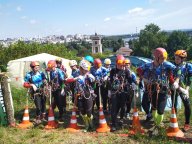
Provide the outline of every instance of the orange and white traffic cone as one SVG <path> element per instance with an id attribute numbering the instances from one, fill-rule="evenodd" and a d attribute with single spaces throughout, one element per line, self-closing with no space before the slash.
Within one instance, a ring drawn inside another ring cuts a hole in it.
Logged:
<path id="1" fill-rule="evenodd" d="M 49 110 L 48 119 L 48 123 L 45 127 L 45 129 L 53 129 L 58 128 L 58 122 L 55 121 L 54 114 L 53 110 L 51 105 L 50 104 Z"/>
<path id="2" fill-rule="evenodd" d="M 100 133 L 109 132 L 110 130 L 110 128 L 107 124 L 103 111 L 102 107 L 100 107 L 99 112 L 99 127 L 95 130 Z"/>
<path id="3" fill-rule="evenodd" d="M 29 120 L 29 115 L 28 106 L 26 106 L 24 113 L 22 122 L 18 125 L 18 128 L 22 128 L 23 129 L 28 128 L 33 126 L 33 122 L 32 124 Z"/>
<path id="4" fill-rule="evenodd" d="M 78 132 L 80 128 L 77 124 L 76 112 L 76 108 L 73 108 L 72 113 L 72 114 L 69 127 L 68 126 L 67 131 L 72 132 Z"/>
<path id="5" fill-rule="evenodd" d="M 143 134 L 145 132 L 141 127 L 141 125 L 139 119 L 137 108 L 135 106 L 133 114 L 132 128 L 129 132 L 129 134 L 135 135 L 135 134 L 139 133 Z"/>
<path id="6" fill-rule="evenodd" d="M 167 130 L 167 136 L 170 137 L 184 137 L 184 133 L 179 129 L 177 121 L 176 113 L 174 108 L 172 108 L 172 111 L 170 119 L 170 125 L 168 129 Z"/>

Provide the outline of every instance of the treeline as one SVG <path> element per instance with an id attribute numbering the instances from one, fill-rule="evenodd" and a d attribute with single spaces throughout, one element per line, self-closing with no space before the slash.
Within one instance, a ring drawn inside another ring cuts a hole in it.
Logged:
<path id="1" fill-rule="evenodd" d="M 7 64 L 10 60 L 13 60 L 29 56 L 41 53 L 47 53 L 58 56 L 70 59 L 76 59 L 77 51 L 75 50 L 71 50 L 67 48 L 64 44 L 47 44 L 31 43 L 27 44 L 22 41 L 18 41 L 17 43 L 13 44 L 6 48 L 1 45 L 0 48 L 0 69 L 3 71 L 5 71 Z"/>
<path id="2" fill-rule="evenodd" d="M 130 47 L 133 49 L 133 55 L 146 57 L 151 58 L 152 54 L 151 56 L 153 50 L 158 47 L 162 47 L 166 49 L 169 55 L 169 60 L 173 60 L 175 51 L 179 49 L 182 49 L 187 51 L 188 55 L 187 59 L 190 60 L 192 60 L 192 38 L 188 33 L 180 31 L 173 31 L 172 33 L 168 33 L 160 30 L 159 26 L 158 26 L 154 24 L 148 24 L 150 25 L 146 25 L 144 29 L 140 31 L 139 35 L 139 39 L 130 41 L 129 42 Z"/>

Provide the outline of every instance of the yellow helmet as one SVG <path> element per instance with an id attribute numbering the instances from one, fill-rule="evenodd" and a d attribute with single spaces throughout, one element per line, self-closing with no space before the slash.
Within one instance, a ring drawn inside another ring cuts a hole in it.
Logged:
<path id="1" fill-rule="evenodd" d="M 59 58 L 55 58 L 57 59 L 55 60 L 57 64 L 60 63 L 61 65 L 62 61 L 62 58 L 58 57 Z"/>
<path id="2" fill-rule="evenodd" d="M 124 64 L 130 64 L 131 63 L 130 59 L 127 58 L 124 60 Z"/>
<path id="3" fill-rule="evenodd" d="M 108 58 L 107 57 L 104 61 L 104 64 L 106 64 L 110 65 L 111 64 L 111 60 Z"/>
<path id="4" fill-rule="evenodd" d="M 182 58 L 186 58 L 187 56 L 187 54 L 186 50 L 178 50 L 175 52 L 175 56 L 178 56 Z"/>

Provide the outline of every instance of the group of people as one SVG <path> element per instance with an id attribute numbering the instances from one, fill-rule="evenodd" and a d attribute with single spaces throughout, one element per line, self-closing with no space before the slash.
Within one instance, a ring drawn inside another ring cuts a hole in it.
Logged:
<path id="1" fill-rule="evenodd" d="M 168 55 L 164 48 L 156 48 L 153 52 L 154 62 L 147 63 L 137 68 L 136 73 L 131 69 L 131 61 L 122 55 L 116 55 L 115 68 L 110 68 L 111 60 L 108 58 L 104 60 L 104 65 L 102 65 L 102 61 L 98 58 L 95 59 L 91 56 L 86 56 L 80 61 L 78 65 L 76 60 L 70 60 L 69 65 L 72 70 L 71 76 L 67 76 L 66 70 L 62 64 L 61 59 L 51 60 L 47 63 L 47 67 L 45 73 L 39 70 L 39 63 L 34 61 L 30 64 L 32 71 L 28 72 L 25 77 L 24 87 L 29 88 L 31 91 L 36 108 L 36 123 L 41 123 L 41 121 L 46 119 L 46 95 L 44 92 L 45 87 L 49 86 L 51 89 L 51 94 L 53 98 L 53 102 L 51 104 L 54 109 L 57 105 L 59 112 L 59 120 L 63 121 L 63 115 L 66 110 L 66 91 L 71 90 L 72 92 L 74 105 L 78 108 L 80 114 L 85 124 L 85 131 L 93 130 L 93 113 L 102 107 L 105 114 L 111 114 L 111 131 L 116 131 L 118 123 L 117 121 L 118 113 L 120 116 L 120 124 L 122 124 L 124 118 L 129 118 L 130 116 L 131 108 L 133 97 L 138 97 L 138 89 L 142 88 L 144 92 L 142 100 L 142 106 L 146 114 L 146 121 L 149 121 L 153 118 L 156 127 L 160 127 L 162 120 L 163 122 L 164 112 L 168 95 L 171 95 L 172 103 L 177 111 L 177 99 L 179 95 L 183 102 L 185 109 L 185 119 L 184 130 L 187 131 L 191 128 L 189 124 L 191 112 L 189 94 L 189 90 L 192 79 L 192 64 L 185 62 L 188 53 L 184 50 L 177 50 L 175 53 L 175 63 L 166 62 Z"/>

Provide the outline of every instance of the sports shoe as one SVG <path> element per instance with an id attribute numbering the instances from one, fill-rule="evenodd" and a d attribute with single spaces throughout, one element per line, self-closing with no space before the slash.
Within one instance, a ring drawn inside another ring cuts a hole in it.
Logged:
<path id="1" fill-rule="evenodd" d="M 114 126 L 113 125 L 111 129 L 113 133 L 113 131 L 116 131 L 116 127 Z"/>
<path id="2" fill-rule="evenodd" d="M 184 128 L 184 130 L 186 133 L 189 129 L 190 131 L 190 125 L 189 124 L 185 124 L 183 130 Z"/>
<path id="3" fill-rule="evenodd" d="M 150 116 L 147 116 L 145 122 L 145 123 L 149 122 L 152 118 L 152 116 L 148 117 Z"/>
<path id="4" fill-rule="evenodd" d="M 130 114 L 128 113 L 127 112 L 126 117 L 129 121 L 131 118 Z"/>

